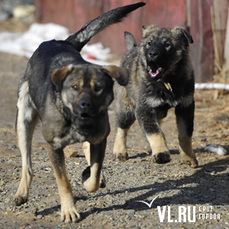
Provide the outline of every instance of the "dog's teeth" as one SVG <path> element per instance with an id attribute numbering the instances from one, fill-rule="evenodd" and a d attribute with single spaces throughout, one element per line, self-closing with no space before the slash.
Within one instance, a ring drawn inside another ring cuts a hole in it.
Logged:
<path id="1" fill-rule="evenodd" d="M 151 68 L 149 72 L 149 75 L 150 73 L 151 77 L 155 77 L 160 73 L 162 69 L 161 70 L 157 69 L 156 72 L 153 72 Z"/>
<path id="2" fill-rule="evenodd" d="M 150 76 L 153 77 L 154 77 L 154 74 L 151 68 L 149 71 Z"/>

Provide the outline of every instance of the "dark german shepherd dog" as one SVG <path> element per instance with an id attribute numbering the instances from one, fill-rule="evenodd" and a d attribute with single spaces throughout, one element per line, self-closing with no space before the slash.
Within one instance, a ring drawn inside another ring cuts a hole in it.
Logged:
<path id="1" fill-rule="evenodd" d="M 94 192 L 100 187 L 100 175 L 106 147 L 106 140 L 110 130 L 107 108 L 113 99 L 113 80 L 117 80 L 121 85 L 125 85 L 128 81 L 128 73 L 125 69 L 114 66 L 108 66 L 104 67 L 91 64 L 82 59 L 80 52 L 84 45 L 96 34 L 111 24 L 119 22 L 128 14 L 136 9 L 145 5 L 145 3 L 138 3 L 114 9 L 89 22 L 80 30 L 63 41 L 52 40 L 41 44 L 30 59 L 28 63 L 27 68 L 20 80 L 18 90 L 17 114 L 16 127 L 18 140 L 18 144 L 22 157 L 22 177 L 17 191 L 14 198 L 14 205 L 20 205 L 28 201 L 29 189 L 33 176 L 31 158 L 31 142 L 34 129 L 39 119 L 42 121 L 42 132 L 44 137 L 48 144 L 49 150 L 49 154 L 56 176 L 61 202 L 61 220 L 67 222 L 71 221 L 75 222 L 80 216 L 76 209 L 71 186 L 67 178 L 63 150 L 64 146 L 78 142 L 87 142 L 88 146 L 85 151 L 89 167 L 85 169 L 82 175 L 83 183 L 87 191 Z"/>
<path id="2" fill-rule="evenodd" d="M 192 139 L 194 115 L 194 74 L 189 55 L 189 43 L 194 43 L 191 36 L 183 27 L 176 27 L 172 29 L 161 28 L 154 25 L 143 27 L 143 37 L 138 47 L 132 34 L 125 32 L 125 39 L 128 51 L 121 61 L 121 66 L 129 70 L 130 77 L 127 85 L 123 86 L 115 85 L 117 96 L 117 125 L 118 127 L 114 147 L 114 154 L 116 158 L 124 162 L 128 157 L 126 150 L 126 139 L 128 130 L 135 120 L 137 119 L 152 149 L 153 161 L 159 163 L 165 163 L 170 161 L 170 155 L 163 132 L 161 131 L 160 124 L 162 120 L 167 114 L 168 108 L 175 107 L 175 111 L 179 136 L 180 152 L 185 162 L 193 167 L 197 167 L 198 163 L 192 148 Z"/>

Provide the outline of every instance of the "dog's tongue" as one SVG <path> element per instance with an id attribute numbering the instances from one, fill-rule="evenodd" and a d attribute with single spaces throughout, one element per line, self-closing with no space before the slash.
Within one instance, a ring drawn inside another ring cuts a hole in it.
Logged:
<path id="1" fill-rule="evenodd" d="M 154 72 L 150 67 L 149 73 L 151 77 L 156 77 L 162 70 L 162 68 L 161 67 L 157 68 Z"/>

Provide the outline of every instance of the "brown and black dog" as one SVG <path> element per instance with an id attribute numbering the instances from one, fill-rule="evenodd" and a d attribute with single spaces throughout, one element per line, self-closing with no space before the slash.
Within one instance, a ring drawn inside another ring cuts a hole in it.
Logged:
<path id="1" fill-rule="evenodd" d="M 85 169 L 82 175 L 83 183 L 87 191 L 94 192 L 100 187 L 100 175 L 106 147 L 106 140 L 110 130 L 107 108 L 113 99 L 113 81 L 115 80 L 123 86 L 128 82 L 128 73 L 125 69 L 114 66 L 108 66 L 104 67 L 91 64 L 85 61 L 79 53 L 84 45 L 90 40 L 90 38 L 111 24 L 119 22 L 128 14 L 134 10 L 146 4 L 144 3 L 137 3 L 112 10 L 87 23 L 80 31 L 70 36 L 64 41 L 60 41 L 52 40 L 41 44 L 30 59 L 28 63 L 27 68 L 20 80 L 18 90 L 17 114 L 16 127 L 18 140 L 18 144 L 22 157 L 22 177 L 17 191 L 14 198 L 14 205 L 20 205 L 24 203 L 28 200 L 29 190 L 33 175 L 31 157 L 31 145 L 34 129 L 39 119 L 42 121 L 42 132 L 44 137 L 48 144 L 49 150 L 49 154 L 56 176 L 61 202 L 61 220 L 67 222 L 71 221 L 75 222 L 80 216 L 75 207 L 72 189 L 66 174 L 65 161 L 63 152 L 63 148 L 68 145 L 77 142 L 87 142 L 87 146 L 85 152 L 89 167 Z"/>
<path id="2" fill-rule="evenodd" d="M 128 52 L 124 56 L 121 62 L 121 66 L 129 70 L 130 77 L 127 86 L 121 86 L 116 83 L 115 87 L 117 94 L 116 104 L 117 122 L 118 127 L 115 140 L 114 149 L 114 154 L 117 159 L 123 161 L 127 159 L 126 144 L 127 133 L 133 122 L 137 119 L 151 147 L 153 156 L 153 161 L 159 163 L 165 163 L 170 161 L 170 155 L 160 124 L 163 118 L 166 117 L 168 109 L 174 106 L 177 121 L 177 125 L 179 133 L 180 152 L 185 162 L 193 167 L 197 167 L 198 163 L 192 148 L 192 139 L 194 115 L 194 74 L 189 54 L 189 43 L 194 43 L 191 36 L 183 27 L 176 27 L 172 29 L 162 28 L 152 25 L 143 28 L 143 37 L 139 45 L 137 45 L 133 35 L 127 32 L 125 34 L 125 39 Z"/>

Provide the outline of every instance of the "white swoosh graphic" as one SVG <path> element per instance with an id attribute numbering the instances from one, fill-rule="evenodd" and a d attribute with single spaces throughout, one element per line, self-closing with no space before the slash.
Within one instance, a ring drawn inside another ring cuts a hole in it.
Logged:
<path id="1" fill-rule="evenodd" d="M 145 204 L 150 208 L 151 208 L 153 203 L 158 196 L 154 197 L 154 199 L 149 203 L 145 202 L 147 201 L 138 200 L 135 202 L 141 202 Z"/>

